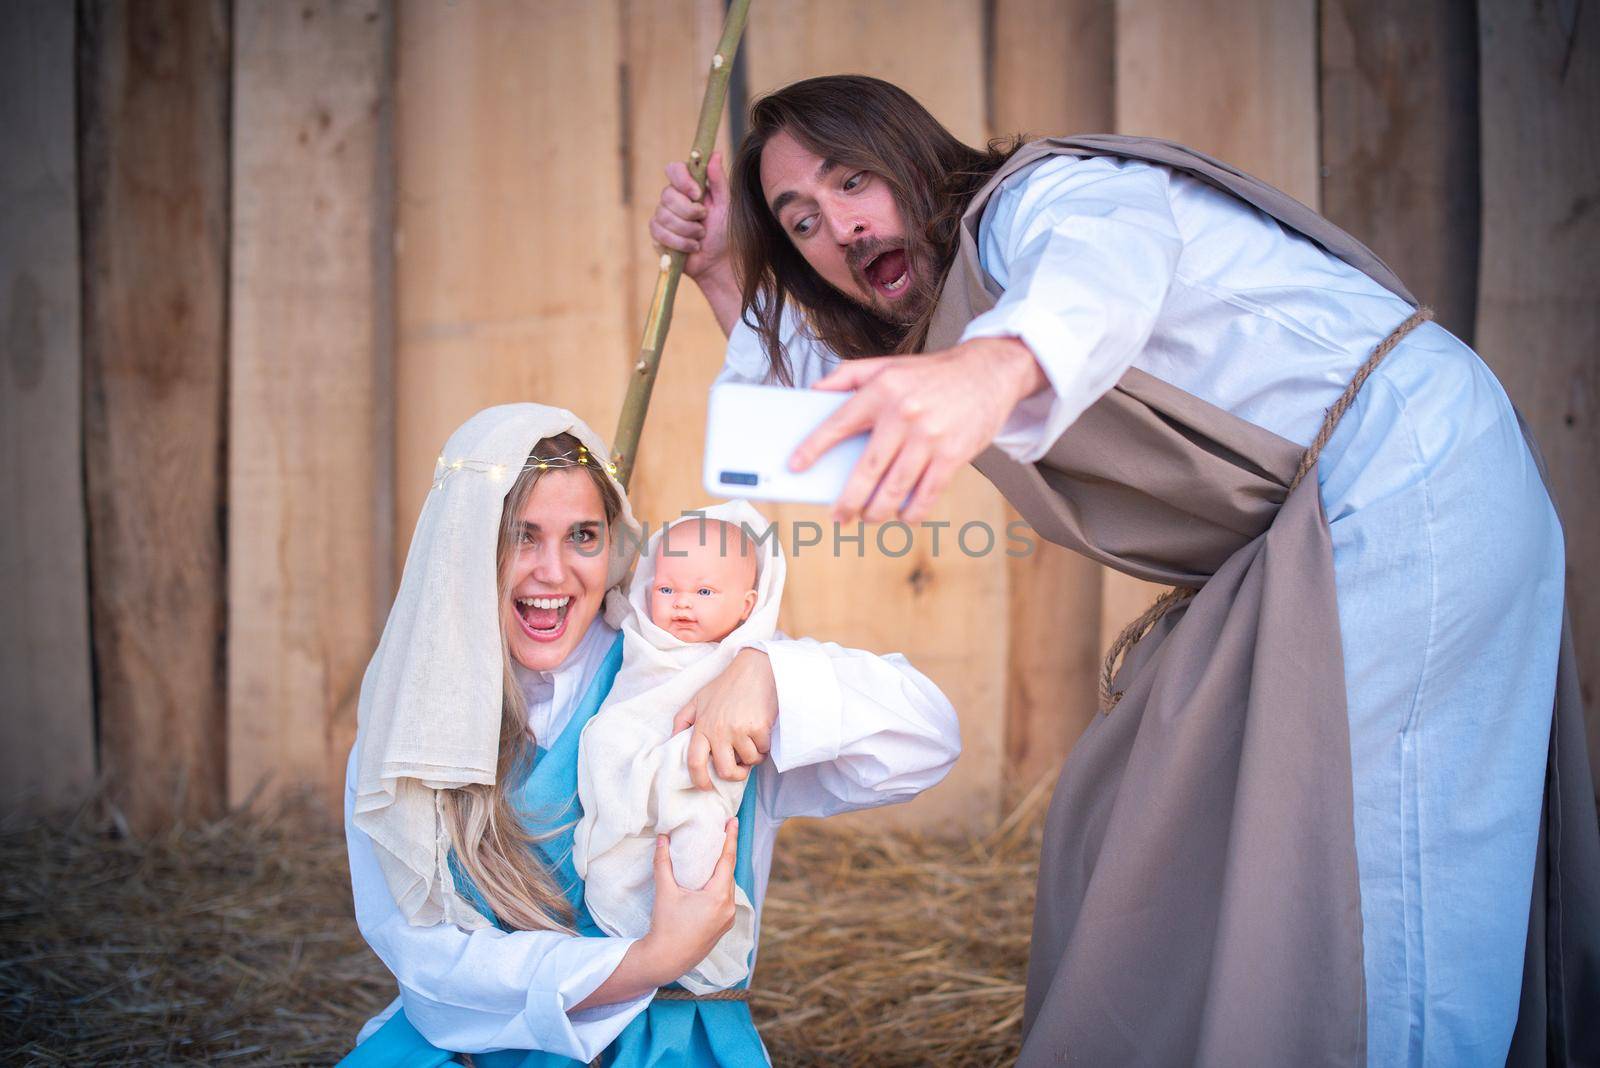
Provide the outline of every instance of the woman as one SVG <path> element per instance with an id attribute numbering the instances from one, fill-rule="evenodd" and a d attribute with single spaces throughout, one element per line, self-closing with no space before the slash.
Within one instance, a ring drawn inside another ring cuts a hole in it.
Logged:
<path id="1" fill-rule="evenodd" d="M 777 826 L 790 815 L 818 816 L 907 799 L 941 779 L 960 749 L 954 713 L 938 690 L 904 661 L 807 641 L 770 641 L 746 652 L 696 700 L 707 717 L 729 702 L 758 709 L 771 727 L 768 752 L 744 752 L 745 766 L 760 765 L 712 880 L 699 892 L 679 888 L 659 842 L 652 932 L 639 940 L 603 936 L 589 920 L 569 854 L 576 817 L 576 745 L 581 728 L 602 702 L 620 663 L 620 635 L 601 607 L 624 580 L 639 533 L 600 439 L 570 412 L 529 403 L 490 408 L 465 423 L 448 441 L 414 536 L 396 602 L 362 685 L 359 736 L 348 767 L 346 824 L 358 927 L 400 983 L 398 1000 L 365 1027 L 348 1065 L 449 1063 L 450 1052 L 471 1053 L 478 1065 L 587 1063 L 605 1050 L 608 1064 L 761 1064 L 767 1060 L 743 1000 L 697 1000 L 656 993 L 699 961 L 731 922 L 734 882 L 761 908 Z"/>

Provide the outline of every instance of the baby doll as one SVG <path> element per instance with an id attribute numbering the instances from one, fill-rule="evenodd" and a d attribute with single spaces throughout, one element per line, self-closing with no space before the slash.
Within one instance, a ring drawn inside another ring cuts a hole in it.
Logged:
<path id="1" fill-rule="evenodd" d="M 747 782 L 724 781 L 713 773 L 713 791 L 695 789 L 686 767 L 690 730 L 672 734 L 673 717 L 746 646 L 775 636 L 786 563 L 761 514 L 743 500 L 708 507 L 661 530 L 649 541 L 629 588 L 628 609 L 620 624 L 624 637 L 623 663 L 606 703 L 586 727 L 580 741 L 578 777 L 582 816 L 574 835 L 573 859 L 578 875 L 586 881 L 586 905 L 599 926 L 610 934 L 638 937 L 648 931 L 653 894 L 652 861 L 656 835 L 669 834 L 674 876 L 681 885 L 696 889 L 706 883 L 721 851 L 726 820 L 738 811 Z M 746 976 L 754 938 L 754 909 L 742 891 L 737 891 L 735 924 L 704 961 L 679 981 L 693 993 L 706 993 L 733 985 Z"/>

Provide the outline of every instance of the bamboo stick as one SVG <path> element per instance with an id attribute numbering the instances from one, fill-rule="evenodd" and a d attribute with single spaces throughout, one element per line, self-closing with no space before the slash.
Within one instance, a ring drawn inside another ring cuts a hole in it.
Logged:
<path id="1" fill-rule="evenodd" d="M 682 251 L 669 251 L 660 256 L 660 269 L 641 343 L 613 441 L 612 457 L 617 469 L 617 477 L 625 490 L 628 486 L 639 441 L 670 324 L 673 302 L 687 256 Z M 746 21 L 750 0 L 730 0 L 722 32 L 711 66 L 688 164 L 691 176 L 704 191 L 708 162 L 714 146 L 726 98 L 727 87 L 738 46 Z"/>

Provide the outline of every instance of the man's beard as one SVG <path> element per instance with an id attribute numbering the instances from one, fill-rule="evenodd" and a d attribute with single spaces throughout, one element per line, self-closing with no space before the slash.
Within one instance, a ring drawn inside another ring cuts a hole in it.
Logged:
<path id="1" fill-rule="evenodd" d="M 934 277 L 932 251 L 925 242 L 914 240 L 909 236 L 899 241 L 887 241 L 877 238 L 865 238 L 851 246 L 844 259 L 858 288 L 846 295 L 876 317 L 896 327 L 907 328 L 916 324 L 931 305 L 937 294 L 938 279 Z M 891 302 L 882 298 L 866 273 L 867 266 L 880 256 L 897 249 L 903 250 L 906 258 L 909 291 Z"/>

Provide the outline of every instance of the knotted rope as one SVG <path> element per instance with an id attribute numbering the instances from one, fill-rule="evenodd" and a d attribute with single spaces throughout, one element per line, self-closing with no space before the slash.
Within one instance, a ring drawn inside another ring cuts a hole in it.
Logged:
<path id="1" fill-rule="evenodd" d="M 1287 486 L 1286 496 L 1294 491 L 1314 468 L 1324 448 L 1367 379 L 1398 343 L 1418 326 L 1433 318 L 1433 310 L 1423 305 L 1381 341 L 1359 368 L 1334 404 L 1328 408 L 1319 431 L 1305 451 L 1294 475 Z M 1107 713 L 1121 700 L 1122 692 L 1113 689 L 1114 679 L 1127 653 L 1172 609 L 1188 601 L 1198 592 L 1196 588 L 1179 586 L 1166 591 L 1143 613 L 1120 632 L 1107 653 L 1100 674 L 1098 692 L 1100 709 Z"/>
<path id="2" fill-rule="evenodd" d="M 726 989 L 703 994 L 695 994 L 687 990 L 672 988 L 659 988 L 654 997 L 659 1000 L 680 1001 L 747 1001 L 749 997 L 749 989 Z"/>

